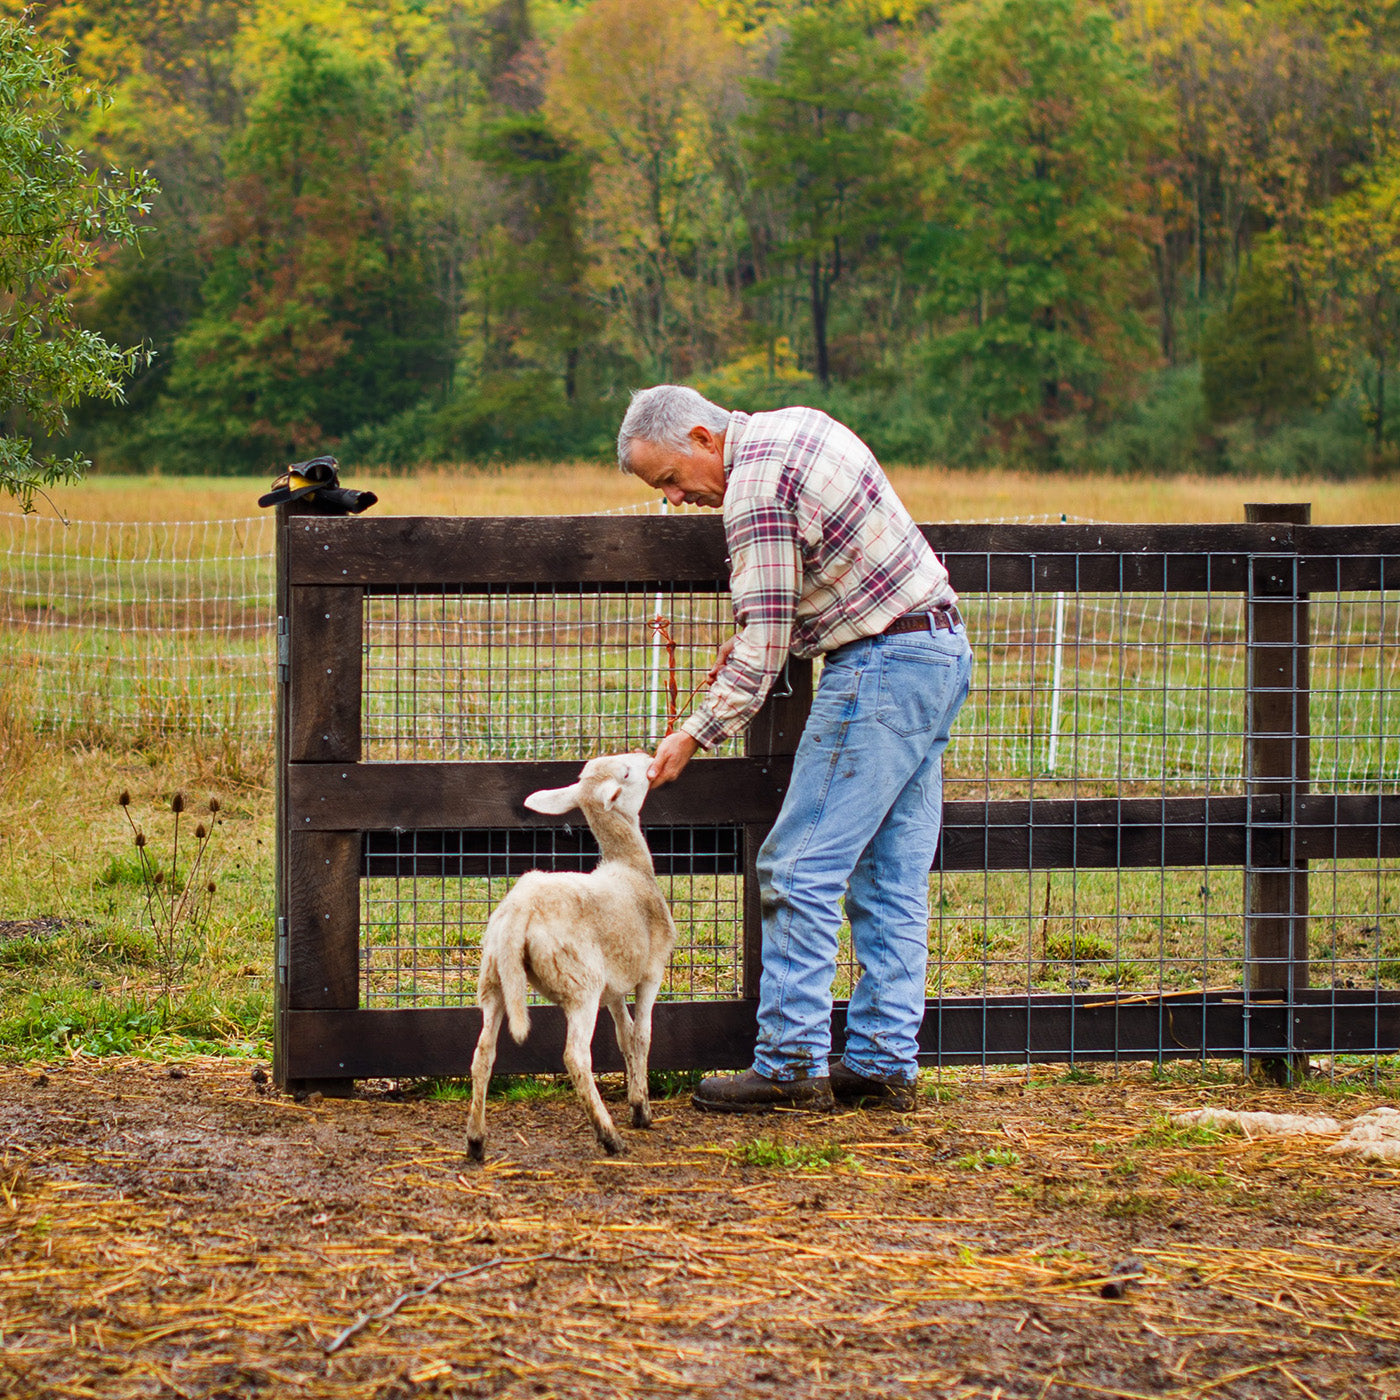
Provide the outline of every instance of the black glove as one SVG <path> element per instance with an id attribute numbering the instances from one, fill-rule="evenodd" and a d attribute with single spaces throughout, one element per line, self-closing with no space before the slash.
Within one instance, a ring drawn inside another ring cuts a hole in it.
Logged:
<path id="1" fill-rule="evenodd" d="M 258 503 L 262 507 L 275 506 L 300 499 L 316 513 L 331 515 L 359 514 L 376 503 L 378 498 L 375 493 L 339 487 L 338 460 L 329 454 L 293 464 L 272 483 L 272 490 L 260 497 Z"/>

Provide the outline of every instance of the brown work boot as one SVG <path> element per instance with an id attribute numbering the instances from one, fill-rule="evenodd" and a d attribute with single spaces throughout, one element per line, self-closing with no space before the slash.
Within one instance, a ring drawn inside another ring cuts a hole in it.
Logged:
<path id="1" fill-rule="evenodd" d="M 867 1076 L 850 1068 L 841 1059 L 832 1063 L 830 1078 L 831 1092 L 838 1101 L 865 1108 L 887 1108 L 901 1112 L 913 1111 L 916 1098 L 916 1082 Z"/>
<path id="2" fill-rule="evenodd" d="M 834 1106 L 830 1080 L 825 1077 L 804 1077 L 781 1081 L 768 1078 L 751 1069 L 741 1073 L 710 1076 L 703 1079 L 692 1096 L 692 1106 L 703 1111 L 752 1114 L 769 1112 L 775 1109 L 801 1109 L 828 1113 Z"/>

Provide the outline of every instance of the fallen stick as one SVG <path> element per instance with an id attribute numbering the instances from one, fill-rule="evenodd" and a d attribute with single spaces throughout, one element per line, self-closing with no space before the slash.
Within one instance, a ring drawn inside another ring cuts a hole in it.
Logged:
<path id="1" fill-rule="evenodd" d="M 428 1296 L 448 1282 L 476 1275 L 497 1267 L 515 1266 L 538 1262 L 565 1259 L 569 1256 L 547 1253 L 519 1258 L 499 1257 L 471 1267 L 443 1274 L 422 1287 L 407 1291 L 382 1308 L 363 1314 L 321 1347 L 326 1355 L 333 1355 L 372 1322 L 387 1319 L 397 1313 L 406 1303 Z"/>

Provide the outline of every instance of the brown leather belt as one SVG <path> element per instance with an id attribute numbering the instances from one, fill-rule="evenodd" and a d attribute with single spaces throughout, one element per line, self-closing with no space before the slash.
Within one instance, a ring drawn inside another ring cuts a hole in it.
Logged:
<path id="1" fill-rule="evenodd" d="M 947 604 L 926 612 L 910 613 L 896 619 L 878 635 L 887 635 L 911 632 L 932 632 L 938 630 L 951 630 L 964 622 L 955 604 Z"/>

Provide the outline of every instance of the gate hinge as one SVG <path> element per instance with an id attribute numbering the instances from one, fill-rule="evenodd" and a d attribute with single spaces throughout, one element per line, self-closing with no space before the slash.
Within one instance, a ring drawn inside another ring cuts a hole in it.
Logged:
<path id="1" fill-rule="evenodd" d="M 278 680 L 280 684 L 285 684 L 289 681 L 290 667 L 290 640 L 287 616 L 279 615 L 277 619 L 277 656 Z"/>
<path id="2" fill-rule="evenodd" d="M 285 985 L 289 961 L 289 954 L 286 918 L 279 915 L 276 920 L 276 965 L 278 981 Z"/>

